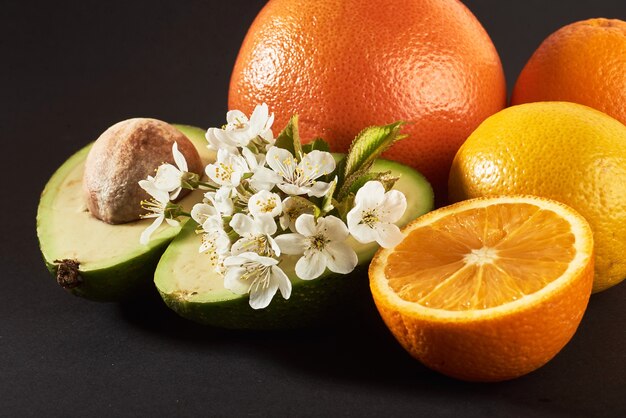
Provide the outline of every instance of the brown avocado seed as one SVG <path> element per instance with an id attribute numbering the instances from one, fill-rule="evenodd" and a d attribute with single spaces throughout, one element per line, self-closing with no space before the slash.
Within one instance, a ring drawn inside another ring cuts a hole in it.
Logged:
<path id="1" fill-rule="evenodd" d="M 175 164 L 172 152 L 173 143 L 177 142 L 179 151 L 183 154 L 187 162 L 189 171 L 200 175 L 203 171 L 201 160 L 195 147 L 184 134 L 169 124 L 159 120 L 147 118 L 134 118 L 119 122 L 107 129 L 96 141 L 90 151 L 86 160 L 83 178 L 83 189 L 85 201 L 91 214 L 102 221 L 112 224 L 118 224 L 138 220 L 145 211 L 140 206 L 141 201 L 150 197 L 138 184 L 139 181 L 155 174 L 155 170 L 163 163 Z M 190 191 L 183 189 L 178 198 Z"/>

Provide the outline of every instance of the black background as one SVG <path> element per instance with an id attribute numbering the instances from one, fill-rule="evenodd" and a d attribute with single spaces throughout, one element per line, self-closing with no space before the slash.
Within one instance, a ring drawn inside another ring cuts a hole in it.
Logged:
<path id="1" fill-rule="evenodd" d="M 148 2 L 0 2 L 0 114 L 2 187 L 0 311 L 0 415 L 84 416 L 89 415 L 329 415 L 378 416 L 397 415 L 533 416 L 542 415 L 621 416 L 626 415 L 626 283 L 594 296 L 576 336 L 552 362 L 526 377 L 498 384 L 472 384 L 455 381 L 431 372 L 405 354 L 388 333 L 371 304 L 358 321 L 316 330 L 264 333 L 229 332 L 202 327 L 180 319 L 155 298 L 140 303 L 100 304 L 81 300 L 62 291 L 48 275 L 38 251 L 35 229 L 35 215 L 39 194 L 50 175 L 65 159 L 116 121 L 140 115 L 206 127 L 221 124 L 226 110 L 228 81 L 239 45 L 263 1 L 230 0 L 226 1 Z M 622 0 L 467 0 L 467 4 L 487 29 L 500 53 L 510 89 L 527 58 L 548 34 L 572 21 L 601 16 L 626 19 L 626 3 Z"/>

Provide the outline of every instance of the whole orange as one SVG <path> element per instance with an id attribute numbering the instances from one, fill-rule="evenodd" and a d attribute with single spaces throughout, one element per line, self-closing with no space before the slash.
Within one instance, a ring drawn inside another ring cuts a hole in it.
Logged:
<path id="1" fill-rule="evenodd" d="M 548 37 L 533 54 L 518 78 L 512 96 L 512 104 L 542 101 L 567 101 L 587 105 L 608 114 L 626 124 L 626 22 L 620 20 L 599 18 L 576 22 L 560 29 Z"/>
<path id="2" fill-rule="evenodd" d="M 229 108 L 251 112 L 256 104 L 265 102 L 276 115 L 275 127 L 280 130 L 294 112 L 300 115 L 300 132 L 305 142 L 319 136 L 330 142 L 333 151 L 345 152 L 356 134 L 365 127 L 401 120 L 413 122 L 402 130 L 410 136 L 390 149 L 385 156 L 418 169 L 432 182 L 439 200 L 446 194 L 446 182 L 450 166 L 456 151 L 469 134 L 487 117 L 503 108 L 506 101 L 505 79 L 498 54 L 488 35 L 473 14 L 457 0 L 271 0 L 261 11 L 252 25 L 243 43 L 233 70 L 229 93 Z"/>

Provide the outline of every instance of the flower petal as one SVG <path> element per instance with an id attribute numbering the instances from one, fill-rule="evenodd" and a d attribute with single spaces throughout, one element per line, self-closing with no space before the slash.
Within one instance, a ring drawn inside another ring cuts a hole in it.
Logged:
<path id="1" fill-rule="evenodd" d="M 201 226 L 208 218 L 212 216 L 217 215 L 216 209 L 212 206 L 205 203 L 199 203 L 194 205 L 190 213 L 193 220 Z"/>
<path id="2" fill-rule="evenodd" d="M 224 221 L 221 215 L 217 214 L 212 216 L 207 217 L 205 221 L 201 225 L 203 230 L 208 233 L 224 233 Z"/>
<path id="3" fill-rule="evenodd" d="M 301 214 L 296 220 L 295 225 L 296 231 L 306 237 L 314 236 L 317 230 L 314 216 L 310 214 Z"/>
<path id="4" fill-rule="evenodd" d="M 254 253 L 250 253 L 249 257 L 260 264 L 264 266 L 272 266 L 277 265 L 279 261 L 277 259 L 270 257 L 262 256 L 258 254 Z"/>
<path id="5" fill-rule="evenodd" d="M 156 200 L 161 203 L 165 203 L 169 202 L 170 197 L 168 192 L 161 190 L 157 188 L 153 181 L 145 180 L 140 180 L 138 183 L 141 188 L 143 189 L 151 196 Z"/>
<path id="6" fill-rule="evenodd" d="M 230 251 L 231 245 L 230 239 L 224 231 L 219 231 L 217 236 L 214 240 L 215 252 L 220 255 L 226 255 Z"/>
<path id="7" fill-rule="evenodd" d="M 170 199 L 171 201 L 175 201 L 178 197 L 181 191 L 182 191 L 182 187 L 179 187 L 177 188 L 171 192 L 170 193 Z"/>
<path id="8" fill-rule="evenodd" d="M 223 186 L 215 192 L 209 192 L 205 193 L 205 197 L 213 206 L 219 214 L 223 215 L 228 216 L 232 215 L 234 208 L 234 204 L 231 198 L 232 188 L 225 186 Z"/>
<path id="9" fill-rule="evenodd" d="M 294 196 L 306 194 L 308 193 L 310 189 L 308 188 L 298 186 L 288 183 L 279 184 L 276 186 L 285 193 L 289 195 L 293 195 Z"/>
<path id="10" fill-rule="evenodd" d="M 328 239 L 332 241 L 343 241 L 349 236 L 349 232 L 347 227 L 344 222 L 340 219 L 336 217 L 331 215 L 323 218 L 319 218 L 317 222 L 317 231 L 322 234 Z"/>
<path id="11" fill-rule="evenodd" d="M 291 219 L 290 215 L 286 212 L 283 212 L 279 218 L 279 222 L 280 226 L 283 231 L 287 229 L 290 225 L 291 223 Z"/>
<path id="12" fill-rule="evenodd" d="M 376 230 L 364 224 L 355 224 L 357 225 L 350 226 L 349 230 L 352 236 L 359 242 L 364 244 L 373 242 L 378 240 L 379 235 Z"/>
<path id="13" fill-rule="evenodd" d="M 355 205 L 348 213 L 346 217 L 347 218 L 347 222 L 348 228 L 351 232 L 353 228 L 354 228 L 362 221 L 363 215 L 363 208 L 359 205 Z"/>
<path id="14" fill-rule="evenodd" d="M 310 280 L 318 277 L 326 270 L 326 258 L 320 251 L 311 251 L 300 258 L 296 264 L 295 270 L 298 277 L 303 280 Z"/>
<path id="15" fill-rule="evenodd" d="M 288 277 L 281 268 L 277 266 L 273 266 L 271 269 L 271 280 L 277 283 L 282 296 L 285 299 L 289 299 L 291 294 L 292 288 L 292 284 Z"/>
<path id="16" fill-rule="evenodd" d="M 240 213 L 234 215 L 229 224 L 238 235 L 243 236 L 249 234 L 257 234 L 259 229 L 256 224 L 252 217 Z"/>
<path id="17" fill-rule="evenodd" d="M 268 243 L 273 252 L 274 252 L 275 256 L 280 256 L 281 254 L 281 250 L 279 246 L 276 242 L 274 238 L 268 235 L 269 236 L 266 236 Z"/>
<path id="18" fill-rule="evenodd" d="M 332 184 L 333 183 L 328 183 L 320 181 L 315 181 L 312 186 L 308 188 L 308 190 L 307 194 L 310 196 L 321 197 L 325 195 L 329 190 Z"/>
<path id="19" fill-rule="evenodd" d="M 217 151 L 221 149 L 226 149 L 231 152 L 236 152 L 237 150 L 234 143 L 224 134 L 224 131 L 218 128 L 209 128 L 206 133 L 205 137 L 208 143 L 208 148 Z"/>
<path id="20" fill-rule="evenodd" d="M 231 267 L 228 268 L 224 277 L 224 287 L 234 293 L 239 294 L 247 294 L 249 289 L 249 283 L 241 279 L 242 275 L 246 272 L 246 269 L 242 267 Z"/>
<path id="21" fill-rule="evenodd" d="M 278 235 L 275 239 L 280 248 L 282 253 L 293 255 L 298 255 L 303 254 L 306 248 L 307 240 L 303 235 L 296 233 L 287 233 L 289 234 Z"/>
<path id="22" fill-rule="evenodd" d="M 262 309 L 267 307 L 270 303 L 275 294 L 279 287 L 277 282 L 270 280 L 270 281 L 267 287 L 263 286 L 253 286 L 250 293 L 249 305 L 254 309 Z"/>
<path id="23" fill-rule="evenodd" d="M 273 217 L 269 214 L 261 214 L 254 217 L 255 224 L 257 232 L 261 234 L 271 235 L 275 234 L 277 230 L 277 226 L 275 221 Z"/>
<path id="24" fill-rule="evenodd" d="M 238 171 L 234 171 L 231 175 L 230 181 L 232 185 L 232 187 L 237 187 L 240 185 L 242 176 L 243 173 Z"/>
<path id="25" fill-rule="evenodd" d="M 342 274 L 346 274 L 352 272 L 358 263 L 358 258 L 354 250 L 347 244 L 343 242 L 331 242 L 325 245 L 324 250 L 328 267 L 331 271 Z"/>
<path id="26" fill-rule="evenodd" d="M 274 186 L 282 181 L 282 177 L 275 172 L 265 167 L 258 166 L 254 171 L 254 174 L 249 180 L 250 185 L 257 191 L 264 190 L 271 190 Z"/>
<path id="27" fill-rule="evenodd" d="M 334 171 L 336 166 L 335 161 L 331 153 L 324 151 L 314 150 L 304 156 L 298 166 L 306 177 L 311 179 L 315 179 L 319 177 L 330 173 Z"/>
<path id="28" fill-rule="evenodd" d="M 221 144 L 219 140 L 215 134 L 215 131 L 219 129 L 217 128 L 209 128 L 205 134 L 205 139 L 207 140 L 208 144 L 208 148 L 212 150 L 217 150 L 219 149 Z"/>
<path id="29" fill-rule="evenodd" d="M 381 182 L 375 181 L 369 181 L 359 189 L 355 197 L 355 206 L 360 206 L 364 209 L 370 209 L 378 207 L 383 200 L 385 193 L 384 187 Z"/>
<path id="30" fill-rule="evenodd" d="M 407 205 L 406 197 L 403 193 L 397 190 L 391 190 L 386 193 L 380 206 L 378 212 L 382 221 L 386 222 L 393 223 L 399 220 L 405 212 Z"/>
<path id="31" fill-rule="evenodd" d="M 232 125 L 237 125 L 241 123 L 248 123 L 248 118 L 242 111 L 238 110 L 229 110 L 226 115 L 226 118 L 227 124 Z"/>
<path id="32" fill-rule="evenodd" d="M 158 167 L 153 183 L 158 189 L 170 192 L 181 186 L 181 176 L 182 174 L 180 170 L 174 166 L 170 164 L 163 164 Z"/>
<path id="33" fill-rule="evenodd" d="M 244 252 L 239 255 L 235 256 L 231 256 L 227 257 L 224 261 L 224 265 L 227 267 L 240 266 L 249 261 L 255 261 L 254 256 L 259 256 L 255 253 L 250 252 L 246 253 Z"/>
<path id="34" fill-rule="evenodd" d="M 266 157 L 266 164 L 277 173 L 284 178 L 291 178 L 298 165 L 293 155 L 288 150 L 273 146 L 268 151 Z"/>
<path id="35" fill-rule="evenodd" d="M 272 218 L 278 216 L 282 211 L 282 201 L 279 195 L 265 190 L 261 190 L 249 198 L 248 205 L 249 212 L 254 216 L 258 216 L 264 214 L 270 215 Z"/>
<path id="36" fill-rule="evenodd" d="M 188 170 L 188 166 L 185 158 L 183 154 L 179 151 L 178 147 L 177 142 L 174 142 L 172 149 L 174 160 L 180 171 L 185 172 L 189 171 Z"/>
<path id="37" fill-rule="evenodd" d="M 379 237 L 375 240 L 379 243 L 378 244 L 385 248 L 392 248 L 399 244 L 403 240 L 404 236 L 397 225 L 386 223 L 379 223 L 374 227 Z"/>
<path id="38" fill-rule="evenodd" d="M 264 129 L 269 115 L 268 105 L 264 103 L 256 106 L 250 118 L 250 129 L 251 133 L 255 136 Z"/>
<path id="39" fill-rule="evenodd" d="M 164 219 L 163 215 L 156 217 L 152 224 L 145 229 L 142 233 L 140 237 L 140 242 L 142 245 L 146 245 L 149 243 L 151 235 L 155 232 L 155 231 L 162 223 Z"/>
<path id="40" fill-rule="evenodd" d="M 217 129 L 213 131 L 213 133 L 218 141 L 219 146 L 218 146 L 217 150 L 224 150 L 233 153 L 237 153 L 237 145 L 236 132 L 221 130 L 223 129 Z"/>
<path id="41" fill-rule="evenodd" d="M 254 252 L 256 253 L 259 249 L 257 240 L 246 237 L 242 237 L 233 244 L 231 248 L 231 255 L 241 255 L 248 252 Z"/>

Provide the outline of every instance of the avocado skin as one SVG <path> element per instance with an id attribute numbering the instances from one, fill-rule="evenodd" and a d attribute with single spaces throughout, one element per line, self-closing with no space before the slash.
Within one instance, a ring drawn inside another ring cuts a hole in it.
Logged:
<path id="1" fill-rule="evenodd" d="M 341 311 L 347 310 L 352 311 L 359 309 L 354 305 L 356 301 L 365 301 L 369 300 L 365 292 L 368 288 L 367 267 L 369 263 L 357 267 L 353 272 L 347 275 L 329 274 L 303 286 L 294 285 L 290 299 L 285 300 L 278 293 L 267 308 L 260 310 L 251 309 L 247 298 L 238 298 L 226 301 L 206 303 L 187 301 L 159 290 L 161 296 L 168 307 L 184 318 L 205 325 L 228 329 L 249 330 L 270 330 L 318 327 L 330 321 L 346 317 Z"/>
<path id="2" fill-rule="evenodd" d="M 81 283 L 71 288 L 64 287 L 65 290 L 74 295 L 98 302 L 121 302 L 136 297 L 151 287 L 152 276 L 161 256 L 172 240 L 168 240 L 140 255 L 110 267 L 96 270 L 84 271 L 79 271 Z M 45 261 L 47 269 L 53 276 L 57 278 L 58 264 Z"/>

